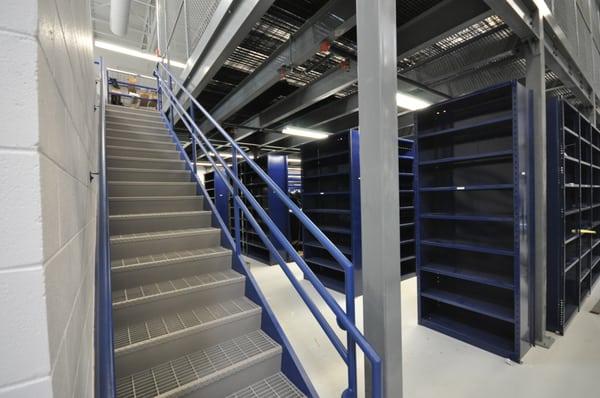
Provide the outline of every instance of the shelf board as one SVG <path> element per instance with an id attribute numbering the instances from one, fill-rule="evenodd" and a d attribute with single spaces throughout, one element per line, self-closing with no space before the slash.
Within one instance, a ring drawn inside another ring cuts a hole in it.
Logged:
<path id="1" fill-rule="evenodd" d="M 303 179 L 305 180 L 314 179 L 325 178 L 341 176 L 349 176 L 349 171 L 345 171 L 343 172 L 339 172 L 325 173 L 313 176 L 304 176 Z"/>
<path id="2" fill-rule="evenodd" d="M 434 288 L 428 288 L 421 291 L 422 296 L 427 298 L 487 316 L 507 322 L 514 323 L 514 314 L 513 309 L 499 304 L 494 303 L 475 297 L 470 297 L 462 294 Z"/>
<path id="3" fill-rule="evenodd" d="M 568 160 L 575 163 L 579 164 L 579 159 L 575 158 L 571 156 L 566 153 L 564 155 L 565 160 Z"/>
<path id="4" fill-rule="evenodd" d="M 585 270 L 580 279 L 580 282 L 582 282 L 589 276 L 591 272 L 591 268 L 586 270 Z"/>
<path id="5" fill-rule="evenodd" d="M 351 234 L 352 230 L 348 228 L 337 227 L 327 226 L 318 226 L 318 227 L 321 231 L 326 232 L 341 234 Z"/>
<path id="6" fill-rule="evenodd" d="M 422 325 L 438 331 L 449 336 L 456 338 L 465 342 L 479 347 L 485 350 L 495 353 L 502 357 L 509 358 L 513 358 L 514 354 L 514 344 L 512 338 L 504 338 L 475 327 L 468 325 L 447 316 L 435 313 L 425 314 L 420 321 Z"/>
<path id="7" fill-rule="evenodd" d="M 313 162 L 313 161 L 326 159 L 339 156 L 344 155 L 344 154 L 349 155 L 349 151 L 350 150 L 346 149 L 344 150 L 336 151 L 331 153 L 317 156 L 308 157 L 304 159 L 302 159 L 302 163 L 304 163 Z"/>
<path id="8" fill-rule="evenodd" d="M 451 157 L 425 161 L 422 161 L 418 164 L 421 166 L 440 165 L 442 164 L 457 163 L 475 161 L 480 161 L 503 158 L 510 157 L 512 156 L 513 152 L 512 150 L 506 150 L 504 151 L 498 151 L 481 154 L 470 155 Z"/>
<path id="9" fill-rule="evenodd" d="M 563 129 L 567 132 L 572 135 L 576 138 L 579 139 L 579 135 L 571 129 L 569 127 L 565 126 L 563 126 Z"/>
<path id="10" fill-rule="evenodd" d="M 513 222 L 513 216 L 489 216 L 483 215 L 461 214 L 437 213 L 422 213 L 420 217 L 423 219 L 437 220 L 458 221 L 490 222 L 511 223 Z"/>
<path id="11" fill-rule="evenodd" d="M 443 130 L 431 131 L 426 130 L 418 133 L 418 140 L 444 135 L 450 134 L 458 132 L 464 132 L 475 129 L 483 127 L 490 127 L 499 124 L 503 123 L 512 122 L 512 114 L 487 120 L 483 122 L 476 122 L 468 124 L 463 126 L 444 129 Z"/>
<path id="12" fill-rule="evenodd" d="M 306 246 L 324 250 L 328 250 L 322 246 L 320 242 L 314 241 L 305 241 L 302 243 Z M 337 248 L 344 254 L 348 255 L 352 255 L 352 248 L 349 246 L 340 245 L 336 245 Z"/>
<path id="13" fill-rule="evenodd" d="M 349 209 L 332 209 L 320 208 L 318 209 L 308 209 L 304 210 L 305 213 L 326 214 L 342 214 L 344 215 L 351 214 L 351 210 Z"/>
<path id="14" fill-rule="evenodd" d="M 503 276 L 481 270 L 482 269 L 462 269 L 459 267 L 447 264 L 433 263 L 429 263 L 421 266 L 421 270 L 426 272 L 448 276 L 458 279 L 474 282 L 491 286 L 512 290 L 514 286 L 512 275 L 508 276 Z"/>
<path id="15" fill-rule="evenodd" d="M 577 234 L 572 234 L 565 239 L 564 244 L 566 245 L 577 239 L 581 235 Z"/>
<path id="16" fill-rule="evenodd" d="M 348 191 L 330 191 L 310 192 L 306 192 L 306 191 L 301 194 L 304 196 L 318 196 L 337 195 L 348 195 L 351 193 Z"/>
<path id="17" fill-rule="evenodd" d="M 320 257 L 311 257 L 307 258 L 304 258 L 304 262 L 311 263 L 324 267 L 344 273 L 344 272 L 342 268 L 337 262 L 327 259 Z"/>
<path id="18" fill-rule="evenodd" d="M 431 187 L 423 187 L 419 189 L 422 192 L 441 192 L 464 191 L 473 191 L 496 190 L 513 190 L 513 184 L 480 184 L 482 185 L 458 186 L 453 186 Z"/>
<path id="19" fill-rule="evenodd" d="M 574 258 L 570 263 L 568 259 L 567 261 L 567 264 L 565 268 L 564 273 L 566 273 L 570 271 L 573 267 L 579 263 L 579 257 Z"/>
<path id="20" fill-rule="evenodd" d="M 564 212 L 566 216 L 573 215 L 573 214 L 577 214 L 581 211 L 580 210 L 579 208 L 573 208 L 575 209 L 565 210 L 565 212 Z"/>
<path id="21" fill-rule="evenodd" d="M 457 250 L 476 252 L 496 255 L 509 256 L 514 256 L 514 252 L 512 250 L 497 248 L 475 244 L 460 242 L 444 240 L 433 240 L 422 240 L 419 242 L 423 245 Z"/>

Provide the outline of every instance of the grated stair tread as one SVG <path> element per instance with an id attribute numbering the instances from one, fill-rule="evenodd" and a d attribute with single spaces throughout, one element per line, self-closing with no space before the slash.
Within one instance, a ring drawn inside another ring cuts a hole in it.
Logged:
<path id="1" fill-rule="evenodd" d="M 235 393 L 228 396 L 227 398 L 302 398 L 306 396 L 282 373 L 280 372 L 255 383 Z"/>
<path id="2" fill-rule="evenodd" d="M 123 289 L 113 290 L 112 295 L 113 308 L 119 308 L 142 302 L 152 301 L 163 298 L 167 296 L 174 296 L 200 290 L 237 283 L 246 277 L 232 270 L 228 270 L 188 276 L 171 280 L 167 280 Z"/>
<path id="3" fill-rule="evenodd" d="M 146 200 L 144 201 L 167 200 L 181 200 L 198 199 L 202 199 L 202 196 L 194 195 L 183 195 L 179 196 L 143 196 L 121 197 L 108 197 L 109 201 L 141 201 Z"/>
<path id="4" fill-rule="evenodd" d="M 149 255 L 141 257 L 136 257 L 114 260 L 111 263 L 113 272 L 123 271 L 162 265 L 179 262 L 218 256 L 229 254 L 232 251 L 219 246 L 215 247 L 178 251 Z"/>
<path id="5" fill-rule="evenodd" d="M 258 330 L 225 342 L 193 352 L 181 357 L 116 380 L 118 398 L 138 398 L 182 396 L 199 388 L 219 380 L 271 357 L 281 354 L 281 347 L 261 330 Z"/>
<path id="6" fill-rule="evenodd" d="M 216 323 L 222 322 L 260 312 L 260 307 L 246 297 L 241 297 L 235 299 L 204 306 L 198 306 L 190 308 L 153 318 L 125 324 L 115 328 L 114 335 L 114 346 L 116 355 L 134 350 L 139 347 L 151 345 L 163 341 L 171 337 L 175 338 L 189 332 L 211 326 Z"/>
<path id="7" fill-rule="evenodd" d="M 142 219 L 149 219 L 174 217 L 178 217 L 195 216 L 202 215 L 211 214 L 211 211 L 203 210 L 195 210 L 193 211 L 186 211 L 166 212 L 144 213 L 122 214 L 109 216 L 109 220 L 119 220 Z"/>
<path id="8" fill-rule="evenodd" d="M 112 235 L 110 238 L 111 243 L 121 243 L 137 241 L 141 241 L 174 237 L 179 237 L 195 235 L 199 235 L 207 233 L 212 233 L 220 231 L 218 228 L 208 227 L 203 228 L 194 228 L 175 230 L 171 230 L 147 232 L 119 235 Z"/>

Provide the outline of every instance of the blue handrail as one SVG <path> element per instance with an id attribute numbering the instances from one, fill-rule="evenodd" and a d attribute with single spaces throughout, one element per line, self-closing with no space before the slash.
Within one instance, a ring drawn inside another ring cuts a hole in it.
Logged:
<path id="1" fill-rule="evenodd" d="M 223 180 L 233 199 L 234 207 L 234 232 L 236 237 L 235 248 L 237 255 L 241 255 L 239 240 L 240 231 L 239 212 L 241 210 L 280 266 L 348 367 L 348 387 L 343 393 L 343 397 L 356 397 L 357 388 L 356 345 L 360 347 L 371 364 L 372 397 L 378 398 L 382 396 L 382 360 L 355 325 L 354 284 L 354 270 L 352 264 L 345 256 L 303 212 L 239 146 L 198 102 L 195 98 L 171 73 L 165 65 L 159 63 L 154 73 L 157 79 L 158 97 L 158 107 L 173 130 L 174 112 L 179 116 L 180 120 L 187 128 L 195 149 L 198 145 L 215 170 Z M 312 271 L 239 178 L 237 170 L 238 166 L 238 156 L 243 159 L 297 218 L 302 224 L 341 266 L 345 274 L 345 297 L 346 311 L 343 310 Z M 347 343 L 345 347 L 302 286 L 297 280 L 282 257 L 247 206 L 244 200 L 248 202 L 265 224 L 277 242 L 284 248 L 335 315 L 339 325 L 347 332 Z M 196 106 L 232 147 L 232 167 L 230 168 L 197 125 L 194 118 L 185 109 L 173 91 L 173 82 L 178 88 L 179 94 L 183 93 L 191 102 L 191 114 Z M 162 95 L 166 97 L 169 107 L 167 116 L 163 108 Z M 165 72 L 168 82 L 163 79 L 161 71 Z M 189 158 L 184 154 L 189 163 Z"/>
<path id="2" fill-rule="evenodd" d="M 97 232 L 96 253 L 95 332 L 95 396 L 99 398 L 115 398 L 115 384 L 113 338 L 112 303 L 109 225 L 108 224 L 108 206 L 106 172 L 106 147 L 105 118 L 107 98 L 107 72 L 102 57 L 98 62 L 100 69 L 101 77 L 100 81 L 101 89 L 100 102 L 98 106 L 99 111 L 99 142 L 98 179 L 99 183 L 98 194 Z"/>

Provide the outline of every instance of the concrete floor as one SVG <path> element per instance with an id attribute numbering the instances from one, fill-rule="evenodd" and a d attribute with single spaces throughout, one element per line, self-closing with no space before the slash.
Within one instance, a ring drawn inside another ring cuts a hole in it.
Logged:
<path id="1" fill-rule="evenodd" d="M 596 286 L 591 296 L 586 301 L 584 310 L 578 314 L 570 325 L 565 337 L 555 336 L 556 340 L 550 350 L 532 348 L 525 357 L 522 364 L 515 364 L 497 356 L 423 327 L 417 325 L 416 294 L 416 278 L 411 278 L 402 282 L 403 359 L 404 398 L 537 398 L 571 398 L 600 397 L 600 316 L 588 312 L 600 298 L 600 285 Z M 248 259 L 251 269 L 278 318 L 321 397 L 326 398 L 339 397 L 346 385 L 346 368 L 331 344 L 278 266 L 270 266 Z M 304 286 L 331 324 L 335 325 L 334 317 L 307 281 L 301 280 Z M 362 297 L 356 301 L 358 323 L 362 325 Z M 343 306 L 343 295 L 332 292 L 337 301 Z M 302 273 L 292 264 L 297 278 L 302 279 Z M 340 338 L 345 341 L 344 335 L 339 331 Z"/>

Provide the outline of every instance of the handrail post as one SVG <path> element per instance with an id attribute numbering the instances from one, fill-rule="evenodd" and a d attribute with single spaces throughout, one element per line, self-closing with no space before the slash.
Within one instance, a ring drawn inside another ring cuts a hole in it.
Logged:
<path id="1" fill-rule="evenodd" d="M 239 205 L 236 200 L 237 197 L 239 197 L 239 190 L 236 183 L 232 184 L 233 188 L 233 193 L 232 197 L 234 210 L 234 225 L 235 249 L 237 254 L 240 255 L 242 254 L 241 249 L 241 243 L 240 220 L 240 210 Z M 238 163 L 238 156 L 236 148 L 232 146 L 232 171 L 235 179 L 239 180 Z M 214 155 L 219 156 L 218 153 Z"/>
<path id="2" fill-rule="evenodd" d="M 173 125 L 174 119 L 174 111 L 173 106 L 174 108 L 173 102 L 170 98 L 169 103 L 169 120 L 171 125 L 174 129 L 174 123 Z M 171 74 L 170 76 L 169 74 L 168 79 L 169 90 L 172 92 L 173 88 L 173 83 Z"/>
<path id="3" fill-rule="evenodd" d="M 162 110 L 162 90 L 160 82 L 160 78 L 159 73 L 160 75 L 160 70 L 157 63 L 157 66 L 155 70 L 155 74 L 157 83 L 157 109 L 160 113 Z"/>
<path id="4" fill-rule="evenodd" d="M 192 148 L 193 166 L 192 164 L 194 173 L 197 173 L 197 147 L 195 138 L 193 133 L 190 129 L 190 136 Z M 191 119 L 195 122 L 195 109 L 194 104 L 191 100 L 190 103 L 190 108 L 189 110 Z"/>
<path id="5" fill-rule="evenodd" d="M 344 391 L 343 398 L 355 398 L 357 393 L 357 374 L 356 351 L 356 342 L 351 333 L 347 332 L 347 351 L 348 359 L 347 363 L 348 381 L 348 390 Z M 352 324 L 355 324 L 355 306 L 354 297 L 355 293 L 354 276 L 354 267 L 345 272 L 345 303 L 347 316 Z"/>

